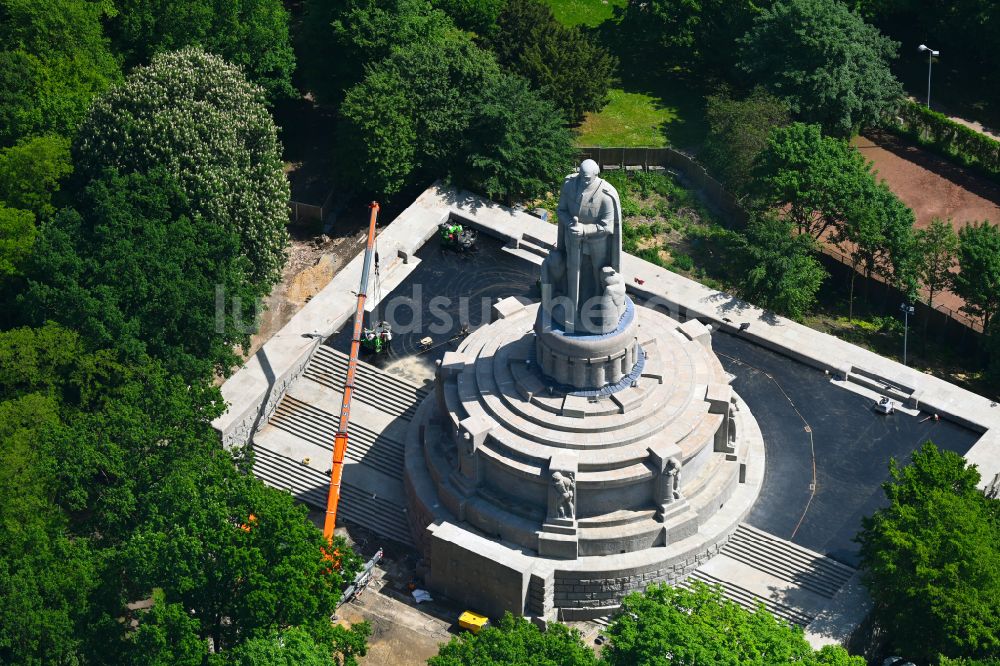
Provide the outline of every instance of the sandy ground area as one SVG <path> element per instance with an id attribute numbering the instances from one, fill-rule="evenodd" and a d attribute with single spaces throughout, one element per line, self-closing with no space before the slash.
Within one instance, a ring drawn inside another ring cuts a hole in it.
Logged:
<path id="1" fill-rule="evenodd" d="M 872 161 L 880 179 L 884 179 L 896 195 L 915 212 L 917 228 L 927 227 L 933 218 L 951 219 L 954 229 L 959 229 L 970 223 L 987 219 L 994 223 L 1000 223 L 1000 186 L 973 174 L 952 162 L 888 134 L 871 133 L 855 138 L 852 142 L 868 160 Z M 935 304 L 958 310 L 963 301 L 953 294 L 945 293 L 935 297 Z"/>

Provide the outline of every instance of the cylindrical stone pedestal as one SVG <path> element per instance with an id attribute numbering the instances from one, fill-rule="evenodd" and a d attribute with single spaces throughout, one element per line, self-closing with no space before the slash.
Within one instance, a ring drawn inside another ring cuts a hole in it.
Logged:
<path id="1" fill-rule="evenodd" d="M 615 385 L 630 375 L 641 359 L 641 350 L 638 344 L 638 322 L 635 305 L 626 297 L 626 309 L 616 329 L 604 334 L 568 333 L 552 320 L 543 309 L 539 308 L 535 324 L 537 361 L 544 374 L 561 384 L 583 390 L 596 390 L 609 385 Z"/>

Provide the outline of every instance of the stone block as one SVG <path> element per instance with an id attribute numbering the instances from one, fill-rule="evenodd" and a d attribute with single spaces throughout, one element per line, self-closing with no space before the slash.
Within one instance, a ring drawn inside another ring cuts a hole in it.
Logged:
<path id="1" fill-rule="evenodd" d="M 524 309 L 526 303 L 517 297 L 512 296 L 500 300 L 493 304 L 491 311 L 491 322 L 495 322 L 501 319 L 505 319 Z"/>

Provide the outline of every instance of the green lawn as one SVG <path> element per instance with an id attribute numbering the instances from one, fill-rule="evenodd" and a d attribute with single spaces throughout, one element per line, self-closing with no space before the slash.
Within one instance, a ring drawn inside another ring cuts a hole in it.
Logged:
<path id="1" fill-rule="evenodd" d="M 590 27 L 595 27 L 613 16 L 614 7 L 625 7 L 627 0 L 546 0 L 558 20 L 565 25 L 582 25 Z"/>
<path id="2" fill-rule="evenodd" d="M 591 146 L 664 146 L 668 143 L 661 129 L 665 124 L 679 120 L 675 110 L 662 105 L 658 99 L 648 94 L 629 92 L 619 89 L 612 89 L 609 95 L 610 102 L 601 112 L 589 114 L 579 128 L 578 145 Z"/>
<path id="3" fill-rule="evenodd" d="M 683 78 L 672 77 L 655 81 L 625 80 L 620 88 L 610 90 L 608 105 L 599 112 L 588 114 L 578 130 L 577 144 L 584 146 L 630 147 L 645 146 L 659 147 L 669 145 L 686 149 L 695 149 L 703 142 L 706 131 L 702 92 Z"/>

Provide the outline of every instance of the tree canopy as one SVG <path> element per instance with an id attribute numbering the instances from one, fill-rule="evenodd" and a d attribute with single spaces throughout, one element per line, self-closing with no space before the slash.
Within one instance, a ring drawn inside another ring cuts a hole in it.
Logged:
<path id="1" fill-rule="evenodd" d="M 228 62 L 243 68 L 248 79 L 263 88 L 272 102 L 295 95 L 291 79 L 296 64 L 289 34 L 289 14 L 280 0 L 116 0 L 117 11 L 110 22 L 110 32 L 115 44 L 130 66 L 147 64 L 155 54 L 195 45 L 222 57 Z"/>
<path id="2" fill-rule="evenodd" d="M 148 353 L 185 377 L 203 377 L 215 371 L 225 372 L 239 361 L 233 347 L 248 345 L 253 317 L 229 307 L 233 300 L 250 305 L 257 294 L 249 280 L 250 266 L 242 251 L 238 232 L 192 212 L 191 202 L 176 179 L 159 166 L 150 172 L 121 175 L 109 170 L 86 186 L 76 209 L 64 209 L 42 227 L 29 275 L 29 286 L 22 298 L 22 316 L 36 324 L 55 319 L 84 333 L 91 344 L 101 348 L 118 348 L 126 358 L 137 359 Z M 226 302 L 217 304 L 220 292 Z"/>
<path id="3" fill-rule="evenodd" d="M 428 0 L 305 0 L 301 39 L 303 54 L 301 68 L 305 82 L 321 102 L 337 106 L 342 102 L 346 93 L 365 77 L 365 70 L 392 54 L 397 49 L 406 50 L 427 41 L 435 42 L 445 34 L 455 32 L 454 24 L 445 12 L 433 8 Z"/>
<path id="4" fill-rule="evenodd" d="M 889 505 L 864 519 L 859 537 L 865 582 L 875 603 L 875 619 L 887 632 L 893 647 L 928 663 L 941 654 L 952 657 L 983 657 L 995 654 L 1000 646 L 1000 622 L 995 611 L 1000 603 L 1000 501 L 986 497 L 977 487 L 981 475 L 958 454 L 938 449 L 927 442 L 906 466 L 890 460 L 890 478 L 882 485 Z"/>
<path id="5" fill-rule="evenodd" d="M 801 629 L 787 626 L 761 607 L 753 613 L 723 597 L 720 589 L 696 583 L 689 589 L 661 584 L 651 586 L 643 593 L 633 593 L 625 597 L 620 611 L 607 631 L 610 642 L 604 651 L 604 661 L 611 665 L 638 666 L 664 663 L 664 655 L 670 654 L 670 664 L 685 665 L 715 664 L 735 666 L 796 663 L 865 666 L 862 657 L 850 657 L 842 648 L 829 646 L 818 652 L 813 650 L 805 639 Z"/>
<path id="6" fill-rule="evenodd" d="M 753 170 L 758 157 L 765 148 L 772 129 L 788 124 L 788 111 L 786 102 L 757 87 L 744 99 L 734 98 L 728 88 L 723 88 L 706 98 L 706 115 L 709 127 L 709 133 L 700 156 L 718 178 L 736 193 L 746 192 L 753 182 Z"/>
<path id="7" fill-rule="evenodd" d="M 570 122 L 580 122 L 586 112 L 599 110 L 607 103 L 607 94 L 615 73 L 617 63 L 607 50 L 578 28 L 565 26 L 557 20 L 548 6 L 538 0 L 509 0 L 497 20 L 497 28 L 489 42 L 501 66 L 525 77 L 561 110 Z"/>
<path id="8" fill-rule="evenodd" d="M 429 666 L 595 666 L 599 663 L 593 651 L 582 642 L 579 632 L 557 623 L 550 624 L 544 632 L 523 617 L 514 617 L 507 612 L 498 625 L 485 628 L 476 634 L 466 633 L 455 637 L 440 647 L 439 654 L 428 660 Z"/>
<path id="9" fill-rule="evenodd" d="M 83 0 L 0 0 L 0 88 L 5 92 L 0 98 L 0 146 L 9 146 L 28 136 L 49 133 L 70 137 L 83 118 L 94 96 L 119 79 L 120 67 L 103 32 L 102 21 L 112 10 L 112 3 Z"/>
<path id="10" fill-rule="evenodd" d="M 571 168 L 575 157 L 570 130 L 565 128 L 561 114 L 549 101 L 530 88 L 526 80 L 516 75 L 503 73 L 487 82 L 477 99 L 474 114 L 450 170 L 456 183 L 509 203 L 543 195 Z"/>
<path id="11" fill-rule="evenodd" d="M 741 40 L 740 65 L 751 77 L 788 102 L 790 108 L 801 121 L 821 124 L 828 133 L 846 136 L 862 125 L 878 121 L 894 108 L 903 93 L 902 86 L 891 73 L 888 63 L 895 57 L 898 44 L 885 36 L 838 0 L 779 0 L 757 15 L 750 30 Z"/>
<path id="12" fill-rule="evenodd" d="M 59 190 L 61 180 L 72 172 L 69 140 L 57 135 L 47 135 L 27 138 L 8 148 L 0 148 L 0 201 L 10 207 L 28 210 L 40 218 L 54 213 L 53 197 Z"/>
<path id="13" fill-rule="evenodd" d="M 185 212 L 190 219 L 199 216 L 225 230 L 239 232 L 252 286 L 262 296 L 280 278 L 288 237 L 285 227 L 288 216 L 289 186 L 283 171 L 276 127 L 264 104 L 263 90 L 247 81 L 241 70 L 218 57 L 192 47 L 155 56 L 150 65 L 136 68 L 121 86 L 116 86 L 95 103 L 81 129 L 76 151 L 80 174 L 93 179 L 110 167 L 124 174 L 162 168 L 176 178 L 191 207 Z"/>
<path id="14" fill-rule="evenodd" d="M 950 220 L 944 221 L 939 218 L 934 218 L 928 227 L 915 231 L 915 238 L 918 248 L 918 275 L 921 285 L 928 290 L 928 307 L 933 309 L 934 297 L 952 284 L 952 270 L 955 266 L 959 243 L 958 239 Z"/>
<path id="15" fill-rule="evenodd" d="M 764 215 L 752 219 L 742 237 L 742 265 L 738 283 L 741 296 L 757 305 L 796 319 L 806 314 L 815 301 L 817 292 L 827 273 L 815 257 L 816 247 L 815 241 L 808 235 L 794 233 L 791 222 L 771 215 Z"/>
<path id="16" fill-rule="evenodd" d="M 960 270 L 953 278 L 953 290 L 965 300 L 962 310 L 981 320 L 984 331 L 989 331 L 991 322 L 1000 308 L 1000 227 L 987 221 L 980 223 L 967 225 L 959 231 L 958 261 Z"/>

